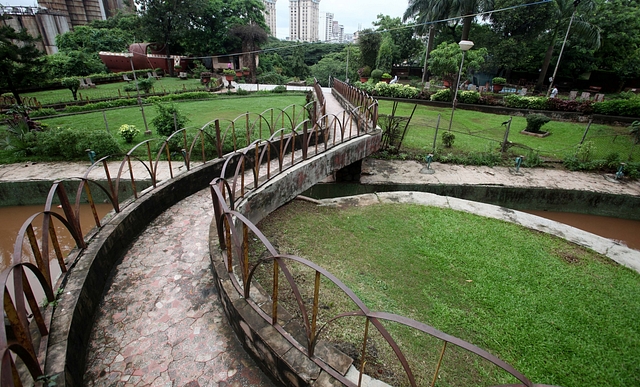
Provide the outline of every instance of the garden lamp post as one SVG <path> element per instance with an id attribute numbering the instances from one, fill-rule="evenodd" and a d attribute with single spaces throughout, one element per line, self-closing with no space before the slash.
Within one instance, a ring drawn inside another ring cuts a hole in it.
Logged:
<path id="1" fill-rule="evenodd" d="M 136 85 L 137 96 L 137 100 L 141 110 L 143 120 L 145 127 L 145 133 L 150 133 L 147 123 L 146 119 L 142 102 L 140 97 L 139 88 L 137 81 L 137 78 L 133 62 L 133 53 L 129 52 L 130 53 L 125 53 L 125 57 L 129 59 L 133 73 L 134 81 Z"/>
<path id="2" fill-rule="evenodd" d="M 462 70 L 466 51 L 472 48 L 475 44 L 471 41 L 466 40 L 462 40 L 458 43 L 462 51 L 462 58 L 459 71 L 458 73 L 458 77 L 457 81 L 455 85 L 455 89 L 452 107 L 452 111 L 448 130 L 451 130 L 453 118 L 457 101 L 457 97 Z"/>

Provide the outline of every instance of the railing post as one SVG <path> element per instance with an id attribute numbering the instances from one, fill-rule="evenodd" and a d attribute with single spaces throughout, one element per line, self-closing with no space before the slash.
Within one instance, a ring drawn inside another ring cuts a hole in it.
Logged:
<path id="1" fill-rule="evenodd" d="M 308 141 L 308 121 L 303 122 L 303 129 L 302 144 L 301 149 L 302 147 L 302 154 L 303 160 L 307 160 L 308 151 L 307 147 Z"/>

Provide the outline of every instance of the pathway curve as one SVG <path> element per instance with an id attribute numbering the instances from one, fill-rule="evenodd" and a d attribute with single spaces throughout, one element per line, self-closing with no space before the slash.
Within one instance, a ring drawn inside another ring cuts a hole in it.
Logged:
<path id="1" fill-rule="evenodd" d="M 208 232 L 213 213 L 209 190 L 205 189 L 173 206 L 153 221 L 133 244 L 113 274 L 112 283 L 99 307 L 90 339 L 84 385 L 91 386 L 274 386 L 244 350 L 228 323 L 219 300 L 210 267 L 208 248 Z"/>
<path id="2" fill-rule="evenodd" d="M 213 213 L 209 190 L 205 189 L 171 207 L 152 222 L 133 244 L 113 273 L 111 284 L 99 307 L 90 338 L 84 384 L 88 386 L 268 386 L 273 385 L 244 350 L 228 324 L 218 297 L 210 267 L 208 247 L 208 232 Z M 328 104 L 327 112 L 337 113 L 343 110 L 330 93 L 330 89 L 324 89 Z"/>

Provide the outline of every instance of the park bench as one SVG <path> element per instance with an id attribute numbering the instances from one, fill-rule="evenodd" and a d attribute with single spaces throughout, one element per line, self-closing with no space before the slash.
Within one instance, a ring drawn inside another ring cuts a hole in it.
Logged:
<path id="1" fill-rule="evenodd" d="M 594 93 L 599 93 L 601 91 L 602 87 L 593 86 L 588 86 L 590 87 L 586 90 L 589 92 Z"/>
<path id="2" fill-rule="evenodd" d="M 92 82 L 91 78 L 85 78 L 85 80 L 87 87 L 96 88 L 96 85 Z"/>
<path id="3" fill-rule="evenodd" d="M 80 84 L 79 88 L 82 89 L 89 88 L 89 87 L 85 81 L 85 79 L 81 78 L 79 80 Z"/>
<path id="4" fill-rule="evenodd" d="M 572 100 L 576 100 L 578 91 L 572 90 L 571 92 L 570 90 L 569 96 L 569 100 L 574 101 Z"/>
<path id="5" fill-rule="evenodd" d="M 127 74 L 123 74 L 123 80 L 127 82 L 128 84 L 131 80 L 128 76 Z"/>

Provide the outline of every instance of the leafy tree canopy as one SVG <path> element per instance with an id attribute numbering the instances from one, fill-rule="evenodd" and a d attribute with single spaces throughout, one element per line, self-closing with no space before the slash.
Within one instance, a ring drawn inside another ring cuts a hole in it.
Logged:
<path id="1" fill-rule="evenodd" d="M 392 64 L 400 64 L 404 62 L 417 62 L 419 59 L 417 57 L 422 48 L 422 42 L 414 37 L 414 28 L 409 24 L 404 24 L 399 17 L 395 18 L 385 15 L 379 14 L 376 21 L 373 24 L 378 27 L 376 31 L 383 31 L 383 36 L 389 37 L 389 41 L 386 45 L 390 45 L 391 51 L 391 59 Z M 384 40 L 381 44 L 384 44 Z"/>
<path id="2" fill-rule="evenodd" d="M 21 101 L 19 94 L 19 89 L 39 82 L 43 76 L 40 68 L 43 62 L 42 53 L 37 48 L 35 44 L 39 39 L 32 36 L 24 29 L 17 31 L 10 26 L 0 25 L 0 89 L 9 89 L 20 105 Z M 0 19 L 5 19 L 10 18 L 6 15 L 0 15 Z"/>
<path id="3" fill-rule="evenodd" d="M 375 69 L 379 49 L 382 39 L 381 34 L 370 29 L 365 29 L 360 32 L 358 39 L 358 45 L 360 49 L 361 55 L 361 66 L 368 66 Z"/>
<path id="4" fill-rule="evenodd" d="M 133 43 L 134 37 L 130 32 L 122 30 L 118 28 L 96 28 L 89 26 L 76 26 L 73 30 L 56 37 L 56 44 L 60 52 L 82 51 L 88 53 L 95 53 L 102 51 L 122 52 L 127 50 L 128 46 Z"/>

